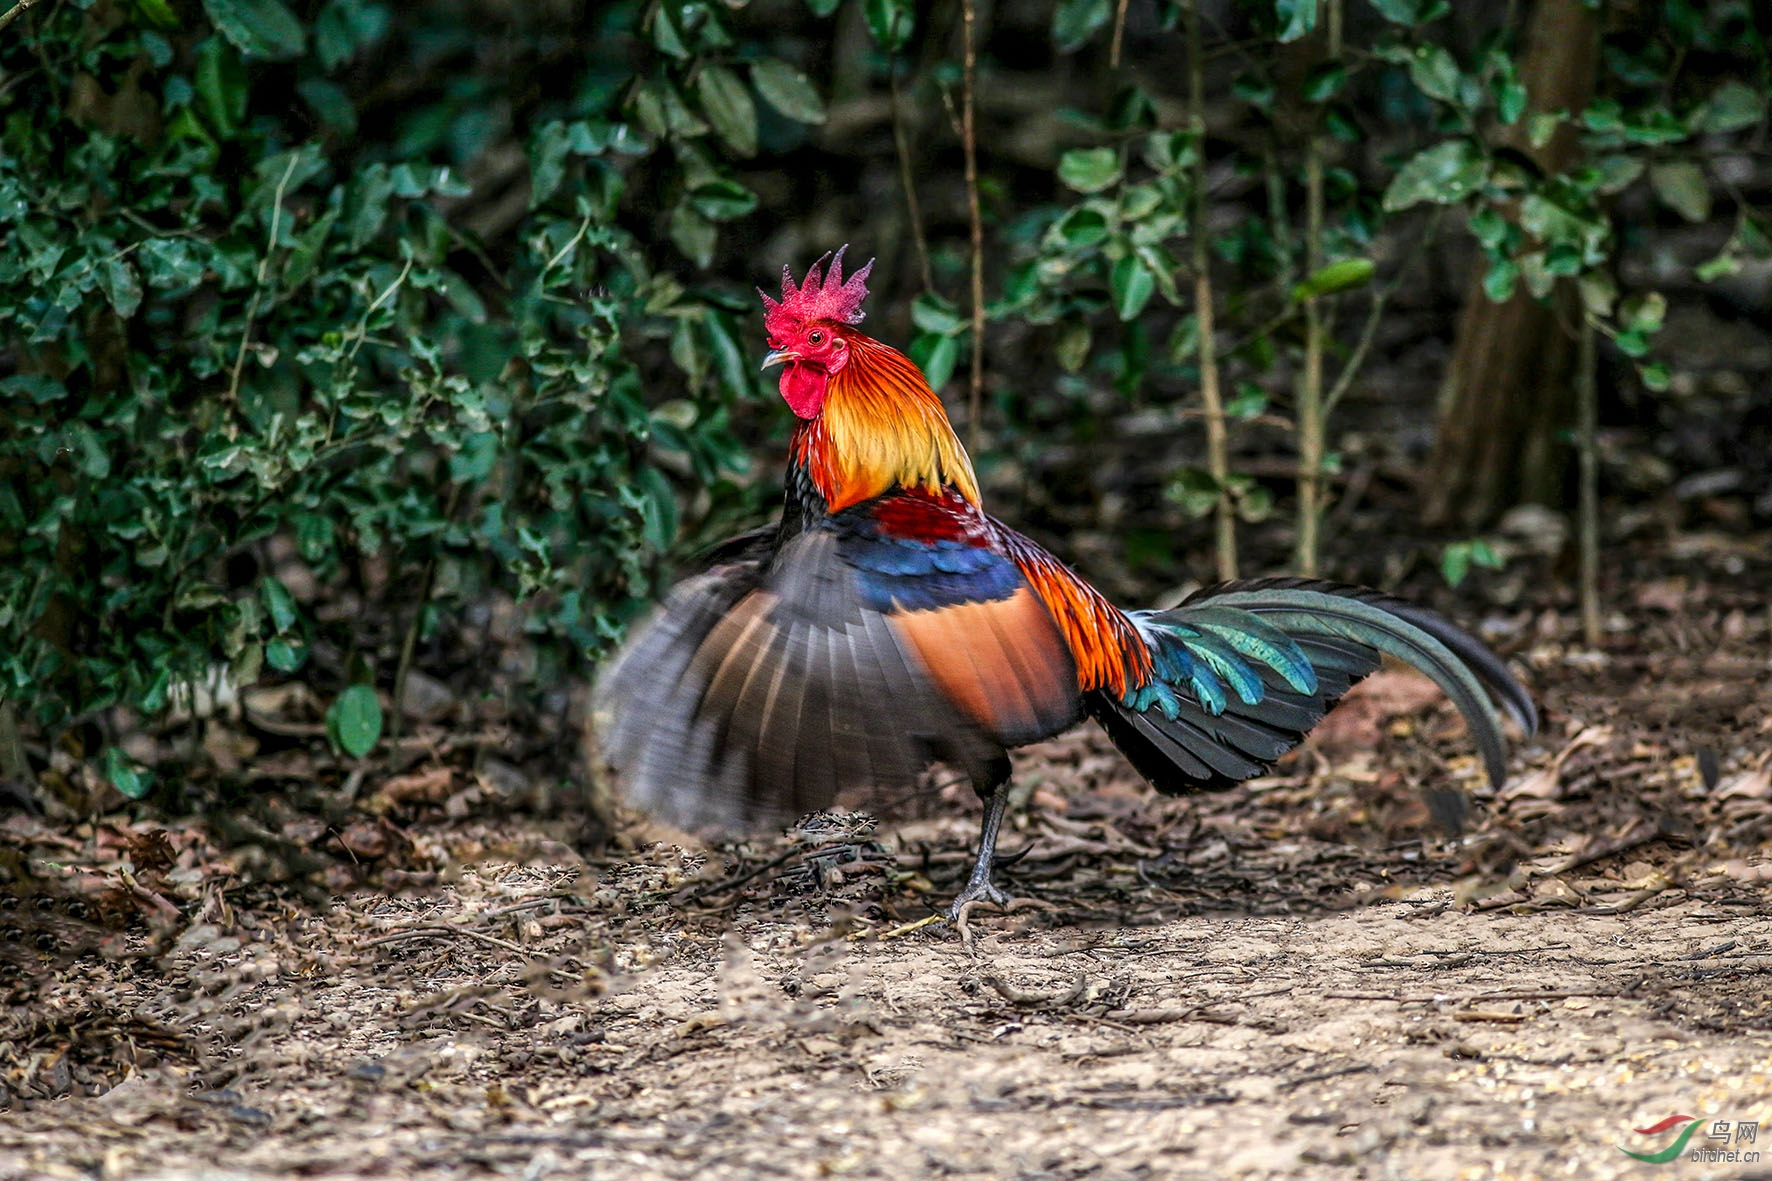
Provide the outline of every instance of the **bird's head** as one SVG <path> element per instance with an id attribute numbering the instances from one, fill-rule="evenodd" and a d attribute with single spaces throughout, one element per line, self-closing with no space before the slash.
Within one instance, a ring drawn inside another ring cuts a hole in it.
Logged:
<path id="1" fill-rule="evenodd" d="M 784 267 L 780 300 L 758 290 L 765 304 L 765 327 L 770 351 L 763 361 L 764 368 L 781 364 L 780 392 L 797 417 L 806 421 L 817 417 L 823 406 L 829 379 L 848 363 L 854 326 L 864 318 L 860 306 L 867 294 L 865 281 L 873 265 L 872 259 L 845 281 L 841 264 L 846 245 L 830 257 L 828 273 L 820 274 L 826 258 L 816 261 L 796 286 L 790 268 Z"/>

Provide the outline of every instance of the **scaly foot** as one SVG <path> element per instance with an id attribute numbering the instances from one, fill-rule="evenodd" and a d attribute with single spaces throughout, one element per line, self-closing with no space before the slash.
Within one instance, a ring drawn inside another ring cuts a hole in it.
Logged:
<path id="1" fill-rule="evenodd" d="M 970 880 L 950 907 L 947 916 L 949 922 L 957 922 L 962 909 L 971 902 L 978 901 L 989 902 L 1005 910 L 1009 908 L 1011 896 L 995 885 L 986 877 Z"/>

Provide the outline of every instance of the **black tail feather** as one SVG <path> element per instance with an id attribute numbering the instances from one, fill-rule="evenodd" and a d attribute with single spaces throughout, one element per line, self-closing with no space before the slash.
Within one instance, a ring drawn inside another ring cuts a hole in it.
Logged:
<path id="1" fill-rule="evenodd" d="M 1434 679 L 1449 694 L 1466 717 L 1493 782 L 1505 778 L 1505 743 L 1489 699 L 1491 694 L 1528 735 L 1536 730 L 1538 712 L 1528 693 L 1499 660 L 1478 641 L 1432 611 L 1365 588 L 1316 580 L 1278 578 L 1233 582 L 1203 589 L 1173 610 L 1148 615 L 1149 626 L 1190 629 L 1190 608 L 1211 606 L 1214 622 L 1222 628 L 1227 607 L 1249 613 L 1289 634 L 1317 675 L 1313 692 L 1287 686 L 1273 670 L 1262 670 L 1263 697 L 1250 704 L 1231 693 L 1222 712 L 1214 715 L 1189 693 L 1181 693 L 1178 714 L 1171 719 L 1155 706 L 1140 712 L 1105 690 L 1090 695 L 1087 707 L 1130 761 L 1159 791 L 1170 794 L 1223 789 L 1261 774 L 1315 726 L 1351 686 L 1379 667 L 1385 653 L 1399 657 Z"/>

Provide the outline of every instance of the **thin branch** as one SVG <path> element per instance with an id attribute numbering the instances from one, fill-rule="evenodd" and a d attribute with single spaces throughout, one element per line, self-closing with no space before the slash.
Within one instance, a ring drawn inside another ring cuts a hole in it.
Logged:
<path id="1" fill-rule="evenodd" d="M 573 236 L 545 263 L 541 273 L 544 276 L 571 253 L 587 234 L 593 220 L 592 215 L 586 215 Z"/>
<path id="2" fill-rule="evenodd" d="M 4 30 L 16 19 L 37 4 L 40 0 L 18 0 L 11 9 L 0 15 L 0 30 Z"/>
<path id="3" fill-rule="evenodd" d="M 965 170 L 971 245 L 971 354 L 968 425 L 972 450 L 979 450 L 982 438 L 984 300 L 983 287 L 983 230 L 978 178 L 975 105 L 976 79 L 976 0 L 963 0 L 964 66 L 962 89 L 961 129 L 965 158 Z"/>
<path id="4" fill-rule="evenodd" d="M 1118 0 L 1115 13 L 1110 54 L 1110 67 L 1115 69 L 1119 68 L 1128 4 L 1128 0 Z"/>
<path id="5" fill-rule="evenodd" d="M 1351 387 L 1371 348 L 1389 302 L 1400 288 L 1402 281 L 1412 268 L 1411 264 L 1426 256 L 1426 248 L 1436 237 L 1446 207 L 1441 206 L 1434 209 L 1422 234 L 1420 242 L 1386 284 L 1376 290 L 1370 310 L 1354 349 L 1350 354 L 1335 382 L 1323 400 L 1324 417 L 1330 416 Z"/>
<path id="6" fill-rule="evenodd" d="M 1315 294 L 1304 299 L 1306 320 L 1305 360 L 1297 407 L 1300 473 L 1298 495 L 1295 565 L 1298 574 L 1309 577 L 1318 572 L 1321 528 L 1325 496 L 1323 475 L 1328 413 L 1324 392 L 1324 364 L 1330 328 L 1323 298 Z M 1325 265 L 1324 233 L 1325 205 L 1324 153 L 1327 136 L 1319 113 L 1306 144 L 1306 178 L 1307 200 L 1306 256 L 1307 274 L 1314 275 Z M 1337 63 L 1341 53 L 1341 17 L 1339 0 L 1328 0 L 1326 62 Z"/>
<path id="7" fill-rule="evenodd" d="M 1580 598 L 1584 640 L 1588 647 L 1597 648 L 1604 639 L 1598 591 L 1599 544 L 1597 428 L 1596 350 L 1594 329 L 1585 317 L 1578 327 L 1579 345 L 1575 379 L 1578 411 L 1577 447 L 1579 471 L 1579 501 Z"/>
<path id="8" fill-rule="evenodd" d="M 897 62 L 895 58 L 889 65 L 889 76 L 892 130 L 910 229 L 920 266 L 924 288 L 932 293 L 935 289 L 932 267 L 920 205 L 915 186 L 909 138 L 904 126 L 902 95 Z"/>
<path id="9" fill-rule="evenodd" d="M 1294 564 L 1296 573 L 1306 577 L 1316 576 L 1318 564 L 1319 531 L 1323 509 L 1322 470 L 1325 450 L 1326 420 L 1323 395 L 1324 356 L 1328 329 L 1320 295 L 1310 295 L 1303 300 L 1306 322 L 1304 366 L 1297 401 L 1300 476 L 1297 483 L 1297 516 Z M 1324 266 L 1323 226 L 1325 205 L 1322 132 L 1314 129 L 1306 145 L 1306 169 L 1307 210 L 1306 243 L 1307 275 L 1313 275 Z"/>
<path id="10" fill-rule="evenodd" d="M 268 278 L 270 263 L 276 251 L 281 218 L 281 206 L 287 186 L 300 159 L 299 153 L 291 153 L 290 160 L 274 192 L 273 210 L 266 249 L 256 271 L 254 292 L 248 306 L 242 337 L 231 372 L 229 386 L 226 396 L 229 401 L 237 401 L 241 375 L 245 357 L 251 342 L 254 325 Z"/>
<path id="11" fill-rule="evenodd" d="M 353 359 L 368 338 L 368 324 L 373 312 L 389 300 L 404 284 L 414 265 L 414 259 L 408 256 L 400 273 L 372 302 L 365 310 L 354 333 L 355 339 L 349 354 Z"/>
<path id="12" fill-rule="evenodd" d="M 427 560 L 422 577 L 416 606 L 403 638 L 393 686 L 393 709 L 389 725 L 388 756 L 391 770 L 400 756 L 400 741 L 404 716 L 405 691 L 415 654 L 418 635 L 422 625 L 425 608 L 434 592 L 438 565 L 438 556 L 434 551 Z M 456 482 L 451 488 L 444 510 L 444 521 L 453 522 L 464 485 Z"/>
<path id="13" fill-rule="evenodd" d="M 1205 414 L 1209 471 L 1218 490 L 1215 512 L 1215 554 L 1218 579 L 1228 582 L 1237 576 L 1237 548 L 1234 511 L 1229 491 L 1228 443 L 1215 340 L 1214 312 L 1207 235 L 1207 194 L 1205 157 L 1204 72 L 1198 0 L 1191 0 L 1187 9 L 1189 96 L 1189 120 L 1194 139 L 1193 208 L 1191 239 L 1201 375 L 1201 391 Z"/>

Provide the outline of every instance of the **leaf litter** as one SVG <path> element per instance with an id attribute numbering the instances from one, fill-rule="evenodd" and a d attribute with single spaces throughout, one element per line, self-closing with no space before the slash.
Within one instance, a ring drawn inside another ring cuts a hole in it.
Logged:
<path id="1" fill-rule="evenodd" d="M 5 817 L 0 840 L 0 1176 L 877 1176 L 1326 1177 L 1346 1174 L 1623 1177 L 1635 1165 L 1612 1144 L 1674 1109 L 1738 1121 L 1772 1117 L 1772 635 L 1753 596 L 1689 579 L 1664 582 L 1602 657 L 1581 649 L 1572 617 L 1549 609 L 1519 612 L 1490 636 L 1528 670 L 1548 722 L 1499 792 L 1485 782 L 1451 709 L 1401 671 L 1371 677 L 1324 731 L 1266 778 L 1221 795 L 1170 801 L 1150 795 L 1097 730 L 1083 729 L 1020 754 L 1007 884 L 1024 905 L 970 912 L 965 938 L 930 921 L 965 877 L 977 814 L 970 788 L 937 769 L 921 793 L 809 818 L 784 835 L 710 847 L 598 804 L 561 809 L 526 722 L 450 700 L 444 682 L 424 680 L 391 761 L 369 765 L 327 753 L 319 702 L 301 691 L 247 694 L 236 710 L 184 723 L 247 790 L 236 806 L 181 819 L 145 818 L 63 760 L 70 805 Z M 1475 823 L 1449 838 L 1420 799 L 1420 782 L 1452 782 L 1475 799 Z"/>

